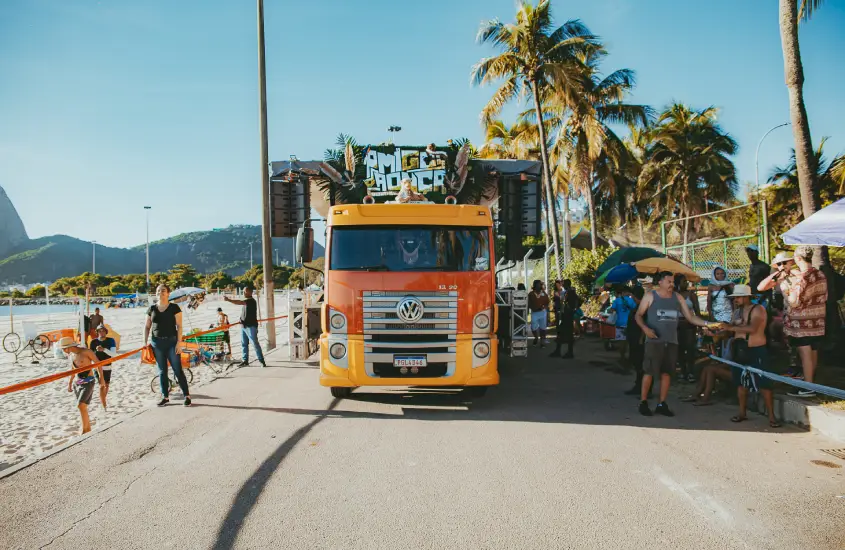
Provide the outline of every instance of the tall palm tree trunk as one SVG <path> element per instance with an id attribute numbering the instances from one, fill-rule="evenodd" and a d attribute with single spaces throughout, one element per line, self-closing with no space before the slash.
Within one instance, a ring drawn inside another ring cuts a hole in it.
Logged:
<path id="1" fill-rule="evenodd" d="M 617 203 L 617 208 L 619 223 L 622 228 L 622 234 L 627 246 L 630 244 L 629 235 L 629 231 L 627 225 L 627 212 L 625 208 L 624 201 L 623 193 L 618 190 L 616 195 Z"/>
<path id="2" fill-rule="evenodd" d="M 817 212 L 819 204 L 817 191 L 814 155 L 808 118 L 803 97 L 803 89 L 804 77 L 798 35 L 798 0 L 779 0 L 779 13 L 781 38 L 784 61 L 785 82 L 788 89 L 790 118 L 795 144 L 795 155 L 800 195 L 804 219 Z M 827 247 L 821 247 L 814 256 L 823 264 L 828 262 Z"/>
<path id="3" fill-rule="evenodd" d="M 688 249 L 689 234 L 690 222 L 689 213 L 685 207 L 682 211 L 685 218 L 684 222 L 683 237 L 682 261 L 685 265 L 687 263 Z"/>
<path id="4" fill-rule="evenodd" d="M 552 178 L 549 163 L 549 156 L 547 146 L 547 139 L 543 119 L 539 91 L 536 81 L 532 80 L 530 83 L 533 93 L 539 133 L 539 137 L 541 152 L 541 161 L 543 172 L 543 182 L 547 198 L 546 214 L 552 222 L 552 234 L 555 256 L 555 260 L 559 271 L 562 266 L 560 260 L 560 237 L 556 220 L 556 210 L 554 196 L 551 186 Z M 571 257 L 569 229 L 564 215 L 564 261 L 568 263 Z"/>
<path id="5" fill-rule="evenodd" d="M 586 192 L 589 212 L 591 239 L 591 249 L 595 252 L 597 248 L 595 203 L 595 200 L 591 184 L 587 184 Z M 587 182 L 592 182 L 592 172 Z"/>

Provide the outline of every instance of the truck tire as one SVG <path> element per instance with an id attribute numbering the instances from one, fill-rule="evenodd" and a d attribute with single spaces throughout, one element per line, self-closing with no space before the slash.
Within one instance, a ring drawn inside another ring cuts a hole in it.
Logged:
<path id="1" fill-rule="evenodd" d="M 347 387 L 330 387 L 331 394 L 334 398 L 341 399 L 348 398 L 351 394 L 353 388 Z"/>

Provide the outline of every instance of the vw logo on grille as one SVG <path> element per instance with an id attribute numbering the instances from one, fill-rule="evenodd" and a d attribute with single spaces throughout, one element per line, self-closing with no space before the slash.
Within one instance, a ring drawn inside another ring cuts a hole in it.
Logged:
<path id="1" fill-rule="evenodd" d="M 414 297 L 406 297 L 397 304 L 397 313 L 398 319 L 407 324 L 412 324 L 417 322 L 422 319 L 424 311 L 424 307 L 421 301 Z"/>

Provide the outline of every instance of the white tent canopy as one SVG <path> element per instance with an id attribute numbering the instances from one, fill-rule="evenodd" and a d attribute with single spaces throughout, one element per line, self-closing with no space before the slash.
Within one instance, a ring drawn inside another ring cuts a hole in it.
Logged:
<path id="1" fill-rule="evenodd" d="M 783 241 L 790 245 L 823 245 L 837 247 L 845 247 L 845 197 L 815 213 L 782 235 Z"/>

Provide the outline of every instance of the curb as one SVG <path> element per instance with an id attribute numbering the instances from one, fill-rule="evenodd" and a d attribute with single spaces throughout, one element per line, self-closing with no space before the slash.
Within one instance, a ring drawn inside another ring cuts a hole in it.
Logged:
<path id="1" fill-rule="evenodd" d="M 810 431 L 816 432 L 839 442 L 845 442 L 845 412 L 832 410 L 814 403 L 809 403 L 800 399 L 782 395 L 775 395 L 774 402 L 775 414 L 779 420 L 799 426 Z M 763 399 L 760 394 L 749 395 L 749 409 L 761 414 L 767 413 Z"/>
<path id="2" fill-rule="evenodd" d="M 69 441 L 32 458 L 24 460 L 14 465 L 0 471 L 0 481 L 12 475 L 52 456 L 85 441 L 90 438 L 96 435 L 106 431 L 126 421 L 152 409 L 156 408 L 155 403 L 135 411 L 127 414 L 109 423 L 95 429 L 83 435 L 75 437 Z M 225 378 L 230 374 L 236 372 L 245 367 L 238 367 L 236 368 L 230 368 L 220 376 L 215 376 L 209 380 L 194 387 L 199 388 L 210 384 L 217 380 Z M 263 355 L 268 356 L 282 348 L 277 346 L 276 348 L 267 352 Z"/>

